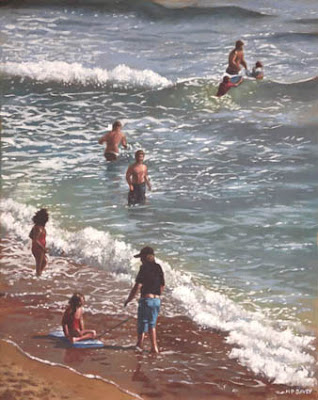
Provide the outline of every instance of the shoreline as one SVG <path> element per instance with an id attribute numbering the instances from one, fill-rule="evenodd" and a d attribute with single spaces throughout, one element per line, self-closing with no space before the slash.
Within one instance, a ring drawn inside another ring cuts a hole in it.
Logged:
<path id="1" fill-rule="evenodd" d="M 9 399 L 26 398 L 30 400 L 57 400 L 61 399 L 70 400 L 76 397 L 78 399 L 86 399 L 103 400 L 107 397 L 113 400 L 131 400 L 140 398 L 132 394 L 126 393 L 114 385 L 96 377 L 92 379 L 84 376 L 79 373 L 64 366 L 55 365 L 51 365 L 43 361 L 36 359 L 25 353 L 16 345 L 0 338 L 0 351 L 1 355 L 0 368 L 0 399 Z"/>
<path id="2" fill-rule="evenodd" d="M 58 286 L 64 283 L 64 275 L 59 279 L 59 274 L 52 274 L 64 259 L 57 258 L 51 260 L 48 280 L 36 279 L 30 275 L 30 269 L 21 258 L 17 269 L 15 264 L 14 275 L 10 275 L 6 270 L 16 258 L 11 255 L 2 259 L 0 274 L 0 323 L 1 337 L 15 343 L 24 352 L 34 358 L 33 362 L 38 363 L 37 359 L 49 364 L 47 374 L 51 377 L 52 364 L 79 376 L 92 382 L 100 380 L 85 378 L 85 375 L 102 378 L 105 387 L 102 392 L 107 393 L 108 382 L 112 382 L 125 393 L 134 393 L 136 397 L 131 398 L 174 400 L 181 398 L 185 400 L 252 400 L 259 398 L 266 400 L 299 400 L 299 393 L 306 394 L 306 400 L 315 400 L 317 396 L 316 388 L 305 389 L 279 384 L 274 384 L 262 375 L 257 375 L 228 356 L 233 348 L 227 341 L 227 333 L 198 326 L 194 321 L 181 314 L 171 317 L 160 314 L 158 321 L 158 341 L 161 352 L 157 357 L 148 353 L 149 343 L 147 339 L 144 353 L 135 352 L 136 334 L 136 315 L 132 311 L 130 320 L 118 329 L 111 329 L 124 319 L 123 314 L 108 306 L 107 312 L 85 312 L 85 324 L 99 332 L 106 331 L 103 341 L 105 345 L 103 349 L 75 349 L 49 337 L 48 333 L 60 326 L 62 314 L 65 304 L 65 292 L 70 293 L 76 290 L 92 293 L 101 280 L 107 290 L 106 301 L 111 295 L 113 302 L 120 302 L 126 287 L 121 284 L 115 287 L 112 279 L 107 273 L 92 267 L 67 262 L 66 277 L 75 276 L 76 280 L 66 280 L 74 284 L 58 290 Z M 98 399 L 87 392 L 83 400 Z M 86 279 L 90 273 L 95 277 L 93 281 Z M 78 274 L 84 274 L 84 279 L 78 279 Z M 53 298 L 56 305 L 51 308 Z M 19 385 L 15 376 L 15 385 Z M 56 390 L 54 381 L 52 390 Z"/>

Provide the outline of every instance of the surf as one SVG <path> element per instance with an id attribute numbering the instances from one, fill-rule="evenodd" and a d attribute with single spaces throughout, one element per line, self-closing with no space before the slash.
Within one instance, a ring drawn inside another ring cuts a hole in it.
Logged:
<path id="1" fill-rule="evenodd" d="M 171 316 L 180 314 L 180 310 L 200 327 L 223 331 L 227 334 L 226 341 L 234 347 L 228 355 L 250 369 L 256 374 L 261 374 L 277 384 L 297 385 L 305 387 L 311 387 L 315 385 L 314 370 L 315 360 L 312 354 L 314 337 L 308 333 L 300 335 L 293 325 L 269 319 L 260 309 L 249 311 L 224 293 L 199 283 L 198 277 L 177 267 L 173 267 L 166 261 L 156 258 L 164 269 L 168 286 L 168 296 L 173 300 L 167 310 Z M 124 240 L 119 240 L 113 237 L 109 232 L 98 230 L 89 226 L 79 230 L 71 231 L 60 227 L 53 213 L 47 226 L 47 243 L 53 257 L 62 255 L 81 265 L 95 266 L 109 273 L 117 283 L 122 282 L 129 284 L 134 278 L 138 270 L 138 263 L 132 257 L 137 250 Z M 29 225 L 35 210 L 33 206 L 18 203 L 11 199 L 1 201 L 1 218 L 4 231 L 14 237 L 16 241 L 23 243 L 26 253 L 28 244 L 28 231 L 25 227 Z M 43 275 L 42 279 L 60 279 L 65 280 L 65 265 L 62 271 L 53 271 Z M 171 304 L 175 304 L 179 312 L 175 311 Z M 86 274 L 84 269 L 80 275 Z M 63 278 L 58 276 L 62 273 Z"/>

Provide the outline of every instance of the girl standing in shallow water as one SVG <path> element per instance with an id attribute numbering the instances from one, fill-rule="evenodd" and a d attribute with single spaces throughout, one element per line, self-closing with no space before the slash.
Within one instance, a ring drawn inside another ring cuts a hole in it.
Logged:
<path id="1" fill-rule="evenodd" d="M 40 276 L 47 264 L 47 258 L 45 254 L 47 252 L 46 245 L 46 233 L 45 226 L 49 218 L 48 213 L 46 209 L 42 208 L 37 212 L 32 219 L 35 224 L 30 232 L 29 236 L 32 240 L 32 253 L 35 258 L 36 262 L 36 275 Z"/>
<path id="2" fill-rule="evenodd" d="M 85 300 L 84 296 L 80 293 L 74 293 L 70 300 L 68 305 L 64 313 L 62 320 L 62 327 L 66 338 L 68 338 L 72 344 L 73 343 L 83 340 L 96 338 L 96 330 L 84 330 L 83 311 L 83 307 Z"/>

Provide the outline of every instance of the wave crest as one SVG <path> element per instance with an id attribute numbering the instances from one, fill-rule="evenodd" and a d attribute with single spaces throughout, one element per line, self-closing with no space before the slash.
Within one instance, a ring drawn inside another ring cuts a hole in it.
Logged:
<path id="1" fill-rule="evenodd" d="M 69 63 L 62 61 L 42 61 L 38 62 L 25 62 L 21 63 L 11 62 L 4 63 L 0 65 L 0 72 L 12 76 L 17 76 L 23 78 L 28 78 L 36 81 L 47 82 L 51 81 L 61 83 L 68 86 L 70 85 L 79 84 L 84 86 L 93 85 L 97 87 L 111 85 L 115 85 L 127 87 L 158 88 L 168 87 L 173 84 L 170 80 L 149 69 L 137 70 L 123 64 L 117 66 L 112 70 L 108 70 L 100 68 L 88 68 L 84 67 L 79 63 Z"/>

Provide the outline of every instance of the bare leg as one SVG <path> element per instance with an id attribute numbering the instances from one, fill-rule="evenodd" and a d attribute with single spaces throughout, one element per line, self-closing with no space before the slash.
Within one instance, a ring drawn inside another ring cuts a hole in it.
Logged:
<path id="1" fill-rule="evenodd" d="M 138 340 L 136 346 L 142 349 L 143 349 L 143 343 L 145 338 L 145 334 L 144 332 L 140 334 L 138 334 Z"/>
<path id="2" fill-rule="evenodd" d="M 47 258 L 44 254 L 42 261 L 41 271 L 40 273 L 41 275 L 43 271 L 47 264 Z"/>
<path id="3" fill-rule="evenodd" d="M 34 255 L 36 262 L 36 274 L 37 276 L 41 276 L 43 270 L 46 264 L 46 259 L 44 253 L 44 252 L 40 251 L 42 252 L 38 252 L 35 254 Z M 44 267 L 43 265 L 44 263 Z"/>
<path id="4" fill-rule="evenodd" d="M 157 342 L 156 329 L 157 328 L 150 328 L 149 332 L 151 341 L 151 352 L 154 353 L 159 353 Z"/>
<path id="5" fill-rule="evenodd" d="M 96 331 L 94 330 L 84 330 L 80 332 L 80 334 L 81 336 L 76 337 L 72 337 L 72 343 L 74 343 L 83 340 L 90 339 L 94 339 L 96 336 Z"/>

